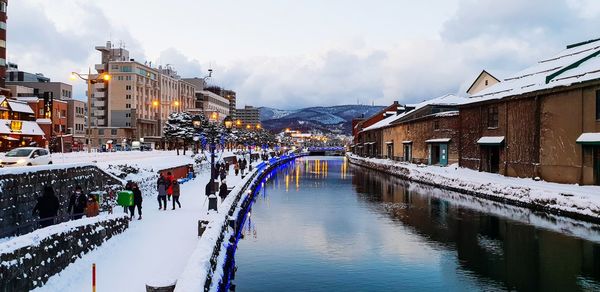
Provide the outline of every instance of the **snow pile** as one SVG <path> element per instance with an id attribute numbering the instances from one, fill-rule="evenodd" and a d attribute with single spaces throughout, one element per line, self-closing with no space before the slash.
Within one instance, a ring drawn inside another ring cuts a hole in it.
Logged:
<path id="1" fill-rule="evenodd" d="M 600 221 L 600 196 L 596 195 L 600 192 L 600 186 L 584 186 L 553 183 L 529 179 L 508 177 L 496 174 L 481 172 L 469 169 L 461 168 L 456 165 L 445 167 L 418 165 L 402 162 L 397 162 L 384 159 L 364 158 L 351 154 L 347 154 L 350 162 L 396 175 L 406 179 L 468 194 L 506 202 L 513 204 L 552 212 L 593 221 Z"/>
<path id="2" fill-rule="evenodd" d="M 136 165 L 118 164 L 120 165 L 108 165 L 105 170 L 107 172 L 117 177 L 126 182 L 131 181 L 137 183 L 141 191 L 144 196 L 153 196 L 157 195 L 157 191 L 155 186 L 158 179 L 158 172 L 150 168 L 150 169 Z"/>

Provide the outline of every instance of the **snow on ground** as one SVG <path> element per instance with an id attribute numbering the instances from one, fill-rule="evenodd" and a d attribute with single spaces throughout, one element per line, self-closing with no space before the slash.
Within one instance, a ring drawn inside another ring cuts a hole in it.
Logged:
<path id="1" fill-rule="evenodd" d="M 158 203 L 155 196 L 144 198 L 143 207 L 143 219 L 132 221 L 128 230 L 106 242 L 99 248 L 87 254 L 58 274 L 50 278 L 44 287 L 39 288 L 34 291 L 91 291 L 91 265 L 96 262 L 97 274 L 97 291 L 145 291 L 145 283 L 169 283 L 175 281 L 181 274 L 198 243 L 197 230 L 198 219 L 206 214 L 208 203 L 204 194 L 205 187 L 209 178 L 209 170 L 205 169 L 196 179 L 182 185 L 180 200 L 183 208 L 174 210 L 158 210 Z M 227 179 L 228 185 L 233 186 L 242 180 L 240 176 L 234 176 L 232 168 Z M 120 208 L 116 212 L 123 212 Z"/>
<path id="2" fill-rule="evenodd" d="M 150 168 L 156 171 L 163 169 L 179 166 L 187 164 L 193 163 L 192 151 L 187 151 L 185 156 L 181 150 L 179 155 L 174 151 L 156 151 L 129 151 L 107 152 L 93 152 L 89 153 L 84 151 L 80 152 L 62 153 L 52 153 L 53 164 L 78 163 L 96 163 L 100 168 L 105 169 L 110 165 L 121 164 L 136 165 L 141 167 Z"/>
<path id="3" fill-rule="evenodd" d="M 540 206 L 559 211 L 565 211 L 592 217 L 600 218 L 600 186 L 585 186 L 553 183 L 522 178 L 515 178 L 463 168 L 453 165 L 446 167 L 418 165 L 409 163 L 392 161 L 387 159 L 363 158 L 352 154 L 348 154 L 349 159 L 365 163 L 377 168 L 385 168 L 389 172 L 410 178 L 415 181 L 430 184 L 444 186 L 467 192 L 474 192 L 488 196 L 506 199 L 525 204 Z"/>

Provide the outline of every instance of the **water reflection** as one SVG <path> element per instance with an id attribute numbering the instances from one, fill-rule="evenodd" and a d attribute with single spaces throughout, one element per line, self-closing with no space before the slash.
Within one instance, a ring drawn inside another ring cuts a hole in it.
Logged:
<path id="1" fill-rule="evenodd" d="M 255 203 L 244 228 L 244 239 L 240 242 L 236 256 L 238 271 L 235 282 L 240 291 L 327 291 L 422 290 L 437 291 L 442 289 L 451 291 L 480 290 L 560 291 L 600 290 L 600 234 L 598 226 L 533 212 L 523 209 L 406 182 L 380 173 L 349 165 L 345 159 L 316 158 L 299 160 L 279 169 L 269 177 Z"/>
<path id="2" fill-rule="evenodd" d="M 592 289 L 600 289 L 600 254 L 600 234 L 596 225 L 573 221 L 567 218 L 557 218 L 544 214 L 537 214 L 525 209 L 507 206 L 496 203 L 405 182 L 396 178 L 382 178 L 381 173 L 352 166 L 353 182 L 360 197 L 404 226 L 410 226 L 414 231 L 430 241 L 455 251 L 458 257 L 461 269 L 501 283 L 507 288 L 523 291 L 572 291 Z M 523 222 L 523 214 L 529 219 L 533 216 L 537 216 L 534 221 Z M 494 214 L 484 213 L 482 209 L 488 210 L 495 207 Z"/>

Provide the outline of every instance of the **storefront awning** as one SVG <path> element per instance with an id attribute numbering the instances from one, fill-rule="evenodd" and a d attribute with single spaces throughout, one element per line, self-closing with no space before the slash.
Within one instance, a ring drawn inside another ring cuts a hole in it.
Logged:
<path id="1" fill-rule="evenodd" d="M 429 143 L 446 143 L 450 142 L 451 138 L 436 138 L 438 139 L 433 139 L 427 140 L 424 142 Z"/>
<path id="2" fill-rule="evenodd" d="M 408 141 L 404 141 L 401 143 L 406 144 L 411 144 L 414 142 L 410 141 L 406 140 Z"/>
<path id="3" fill-rule="evenodd" d="M 600 145 L 600 133 L 584 133 L 580 135 L 576 141 L 577 144 L 588 145 Z"/>
<path id="4" fill-rule="evenodd" d="M 485 136 L 483 137 L 481 137 L 477 142 L 478 144 L 483 145 L 500 145 L 504 143 L 505 136 Z"/>

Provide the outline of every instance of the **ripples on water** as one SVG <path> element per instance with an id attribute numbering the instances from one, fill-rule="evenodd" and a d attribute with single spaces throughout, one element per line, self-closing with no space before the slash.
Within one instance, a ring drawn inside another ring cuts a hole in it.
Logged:
<path id="1" fill-rule="evenodd" d="M 397 291 L 499 291 L 508 290 L 531 291 L 600 291 L 600 229 L 597 225 L 502 204 L 404 181 L 375 171 L 349 165 L 345 159 L 325 158 L 319 159 L 305 158 L 280 168 L 264 184 L 244 228 L 244 239 L 240 241 L 236 255 L 237 273 L 234 281 L 238 291 Z"/>

